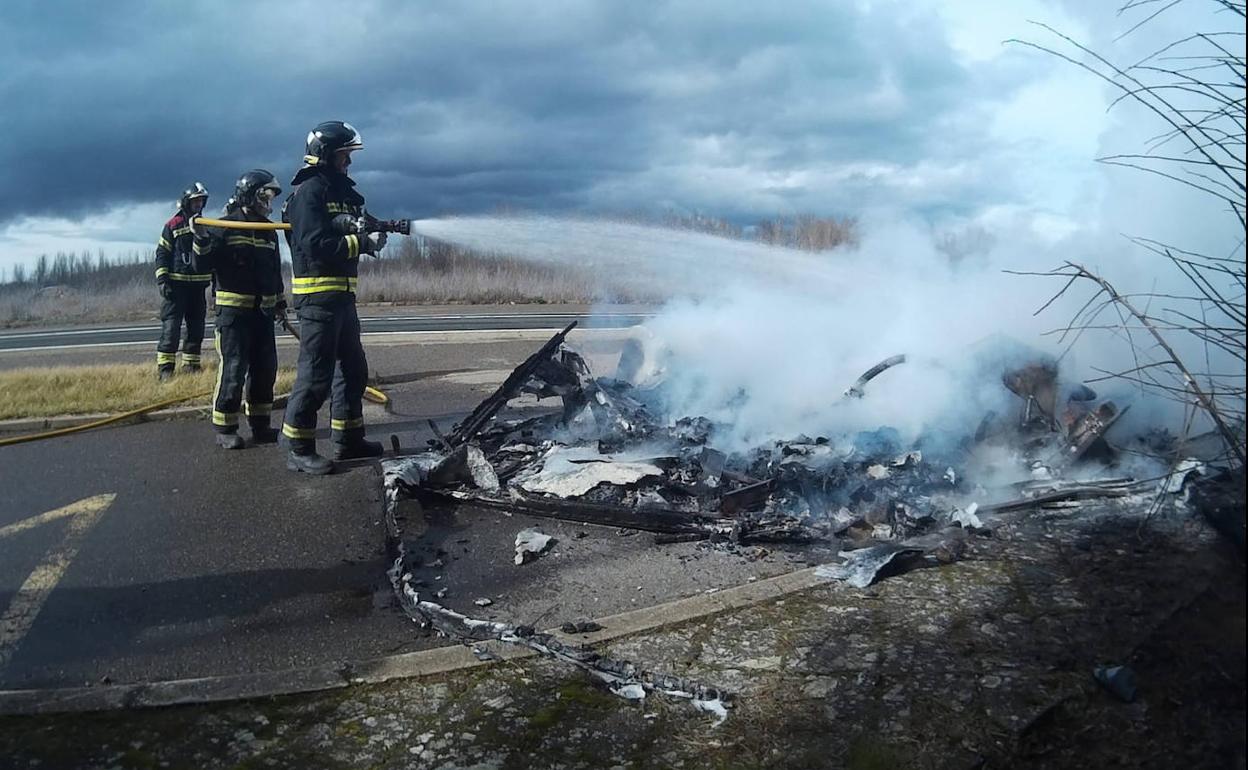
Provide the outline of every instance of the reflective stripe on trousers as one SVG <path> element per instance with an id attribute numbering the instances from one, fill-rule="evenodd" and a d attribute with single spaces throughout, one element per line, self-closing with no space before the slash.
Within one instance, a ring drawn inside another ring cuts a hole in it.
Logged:
<path id="1" fill-rule="evenodd" d="M 360 327 L 353 294 L 319 295 L 315 301 L 306 298 L 297 309 L 301 339 L 297 375 L 285 416 L 284 432 L 296 452 L 307 453 L 313 450 L 318 411 L 327 398 L 331 398 L 331 427 L 334 441 L 351 441 L 364 437 L 362 398 L 367 379 L 367 361 L 360 339 Z"/>
<path id="2" fill-rule="evenodd" d="M 221 358 L 213 404 L 212 423 L 218 432 L 231 433 L 236 432 L 246 387 L 247 421 L 253 426 L 269 426 L 277 364 L 277 359 L 272 314 L 259 309 L 237 309 L 226 306 L 219 308 L 216 320 L 215 342 Z"/>
<path id="3" fill-rule="evenodd" d="M 184 356 L 200 356 L 206 317 L 205 286 L 201 284 L 181 283 L 170 283 L 172 299 L 163 299 L 161 311 L 161 335 L 157 347 L 157 361 L 159 366 L 172 366 L 175 362 L 174 355 L 179 351 L 179 338 L 182 334 L 183 321 L 185 324 L 185 333 L 182 345 Z M 193 359 L 185 362 L 192 363 Z"/>

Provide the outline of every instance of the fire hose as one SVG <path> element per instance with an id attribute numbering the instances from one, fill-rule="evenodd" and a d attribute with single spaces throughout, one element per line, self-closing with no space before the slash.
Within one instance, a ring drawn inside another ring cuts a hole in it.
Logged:
<path id="1" fill-rule="evenodd" d="M 366 213 L 359 217 L 346 217 L 343 227 L 345 233 L 359 233 L 378 232 L 410 235 L 412 221 L 407 219 L 391 220 L 379 220 Z M 215 227 L 240 230 L 286 231 L 291 229 L 291 224 L 282 222 L 257 222 L 226 220 L 198 217 L 194 219 L 195 226 Z M 335 224 L 339 223 L 336 217 Z"/>
<path id="2" fill-rule="evenodd" d="M 73 426 L 32 434 L 28 434 L 5 438 L 0 438 L 0 446 L 6 446 L 13 445 L 86 431 L 105 426 L 189 400 L 210 395 L 212 390 L 203 391 L 165 400 L 89 422 Z"/>

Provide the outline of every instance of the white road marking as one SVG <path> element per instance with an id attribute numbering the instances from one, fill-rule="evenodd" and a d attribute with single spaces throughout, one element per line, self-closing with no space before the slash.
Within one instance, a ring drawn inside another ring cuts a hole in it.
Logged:
<path id="1" fill-rule="evenodd" d="M 362 324 L 416 321 L 449 321 L 456 320 L 469 321 L 565 318 L 574 319 L 591 318 L 614 319 L 619 318 L 652 317 L 653 313 L 533 313 L 495 314 L 428 315 L 420 316 L 368 316 L 359 318 Z M 5 333 L 0 335 L 0 340 L 25 339 L 44 337 L 62 337 L 133 332 L 144 332 L 161 331 L 159 326 L 136 326 L 117 327 Z M 207 326 L 212 326 L 212 322 L 208 321 Z"/>
<path id="2" fill-rule="evenodd" d="M 62 541 L 48 551 L 43 560 L 28 577 L 0 617 L 0 671 L 4 670 L 31 627 L 50 594 L 63 576 L 90 531 L 115 498 L 116 494 L 103 494 L 81 500 L 59 509 L 41 514 L 25 521 L 37 521 L 24 529 L 67 517 L 71 517 Z M 7 531 L 19 525 L 11 525 L 2 531 Z"/>
<path id="3" fill-rule="evenodd" d="M 543 332 L 550 333 L 562 331 L 563 326 L 546 327 L 505 328 L 493 329 L 452 329 L 377 331 L 362 331 L 361 337 L 372 337 L 410 335 L 416 336 L 435 335 L 490 335 Z M 0 355 L 47 351 L 134 346 L 150 346 L 155 343 L 151 339 L 141 341 L 98 343 L 82 343 L 67 345 L 55 345 L 0 349 Z M 629 327 L 593 327 L 578 330 L 584 332 L 623 331 Z M 283 344 L 283 340 L 295 341 L 293 337 L 279 333 L 277 337 L 278 344 Z"/>

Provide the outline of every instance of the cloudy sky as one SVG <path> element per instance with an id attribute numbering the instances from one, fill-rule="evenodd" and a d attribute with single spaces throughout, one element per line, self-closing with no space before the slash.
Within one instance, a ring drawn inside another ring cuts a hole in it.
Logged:
<path id="1" fill-rule="evenodd" d="M 218 210 L 241 171 L 263 166 L 287 181 L 298 167 L 307 130 L 321 120 L 345 119 L 361 130 L 366 144 L 352 169 L 374 212 L 387 217 L 480 213 L 505 207 L 546 212 L 680 211 L 751 220 L 780 213 L 863 214 L 888 209 L 932 224 L 974 222 L 993 227 L 1025 227 L 1059 237 L 1101 220 L 1114 179 L 1092 161 L 1130 127 L 1130 113 L 1105 112 L 1111 94 L 1099 83 L 1065 62 L 1004 41 L 1012 36 L 1052 42 L 1028 20 L 1043 21 L 1097 48 L 1147 49 L 1147 37 L 1114 38 L 1141 18 L 1116 16 L 1117 0 L 788 0 L 770 3 L 675 0 L 660 2 L 373 2 L 187 3 L 8 0 L 0 22 L 0 269 L 56 250 L 102 249 L 117 256 L 149 249 L 181 188 L 201 179 L 213 194 L 209 210 Z M 1208 0 L 1188 0 L 1153 24 L 1155 35 L 1193 26 L 1186 14 L 1207 14 Z"/>

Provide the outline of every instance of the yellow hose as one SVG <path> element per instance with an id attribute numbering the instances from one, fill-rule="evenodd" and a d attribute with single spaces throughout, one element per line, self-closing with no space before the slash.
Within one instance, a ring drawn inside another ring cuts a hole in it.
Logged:
<path id="1" fill-rule="evenodd" d="M 243 230 L 288 230 L 292 227 L 289 223 L 257 222 L 224 220 L 205 218 L 198 218 L 193 221 L 198 225 Z"/>
<path id="2" fill-rule="evenodd" d="M 194 222 L 199 225 L 245 230 L 289 230 L 291 226 L 287 223 L 259 222 L 250 222 L 202 218 L 198 218 Z M 367 385 L 363 397 L 374 403 L 385 405 L 389 403 L 389 397 L 382 391 Z M 282 321 L 284 327 L 298 340 L 299 336 L 289 321 L 284 317 Z"/>
<path id="3" fill-rule="evenodd" d="M 0 446 L 6 446 L 13 445 L 81 432 L 101 427 L 192 399 L 211 395 L 212 390 L 204 391 L 159 402 L 90 422 L 74 426 L 33 434 L 29 434 L 0 439 Z"/>

